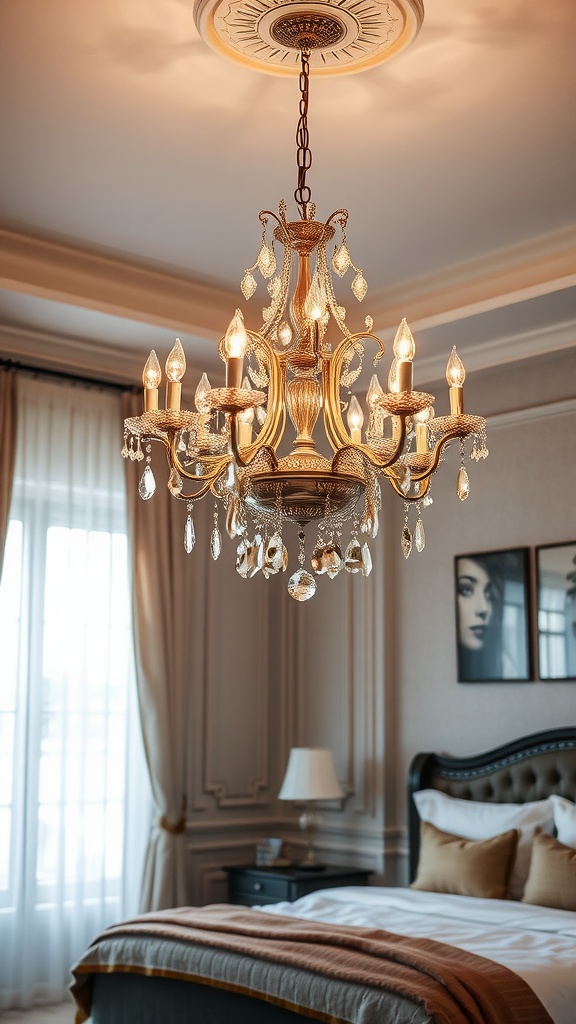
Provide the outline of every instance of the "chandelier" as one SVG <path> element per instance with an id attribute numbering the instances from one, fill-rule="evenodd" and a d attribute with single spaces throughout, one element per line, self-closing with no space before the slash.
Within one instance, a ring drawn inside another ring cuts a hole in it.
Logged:
<path id="1" fill-rule="evenodd" d="M 225 367 L 225 387 L 213 387 L 204 373 L 195 389 L 194 410 L 181 409 L 181 381 L 187 365 L 179 338 L 167 358 L 165 408 L 159 408 L 160 364 L 153 350 L 143 370 L 144 413 L 125 420 L 123 457 L 146 462 L 139 486 L 140 497 L 148 501 L 157 489 L 151 464 L 151 441 L 163 444 L 168 462 L 168 490 L 187 505 L 183 547 L 189 554 L 195 545 L 194 503 L 211 494 L 215 502 L 210 547 L 214 560 L 221 556 L 223 528 L 236 544 L 236 571 L 247 579 L 260 572 L 267 578 L 287 569 L 289 560 L 284 538 L 286 525 L 294 525 L 298 539 L 298 566 L 289 578 L 288 591 L 295 600 L 305 601 L 315 594 L 318 576 L 334 577 L 343 570 L 368 576 L 372 567 L 369 542 L 378 532 L 381 503 L 380 480 L 386 480 L 404 503 L 404 521 L 399 540 L 405 557 L 425 547 L 422 508 L 431 503 L 430 484 L 447 444 L 457 440 L 461 451 L 455 491 L 463 501 L 471 489 L 464 461 L 467 450 L 474 461 L 487 456 L 485 419 L 463 412 L 464 367 L 454 347 L 448 363 L 449 414 L 435 416 L 433 395 L 413 390 L 414 340 L 405 318 L 397 330 L 385 390 L 374 372 L 365 395 L 366 415 L 353 389 L 370 357 L 377 368 L 385 347 L 373 330 L 372 317 L 365 316 L 365 330 L 353 334 L 346 323 L 346 310 L 335 292 L 334 279 L 352 273 L 351 290 L 356 301 L 364 301 L 368 286 L 362 271 L 353 263 L 346 237 L 348 211 L 339 208 L 323 222 L 318 220 L 306 174 L 312 163 L 308 128 L 310 55 L 333 55 L 322 70 L 332 72 L 339 41 L 346 37 L 345 5 L 312 4 L 262 4 L 278 16 L 266 24 L 268 36 L 299 70 L 299 117 L 296 136 L 298 177 L 294 196 L 299 219 L 289 220 L 284 200 L 276 212 L 261 211 L 262 238 L 255 263 L 246 270 L 240 287 L 245 300 L 250 300 L 257 289 L 256 272 L 267 282 L 267 301 L 258 332 L 248 328 L 238 308 L 218 348 Z M 206 30 L 204 6 L 200 3 L 201 28 L 214 44 L 216 13 Z M 318 447 L 314 431 L 320 417 L 323 427 Z M 414 0 L 403 0 L 412 12 L 420 9 Z M 227 38 L 234 38 L 228 13 Z M 373 55 L 362 53 L 362 61 L 370 63 Z M 246 39 L 244 7 L 240 21 Z M 289 446 L 287 419 L 293 427 Z"/>

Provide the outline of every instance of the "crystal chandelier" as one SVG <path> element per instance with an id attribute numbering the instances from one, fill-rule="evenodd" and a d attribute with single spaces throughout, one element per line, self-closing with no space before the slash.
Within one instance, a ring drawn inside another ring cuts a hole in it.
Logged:
<path id="1" fill-rule="evenodd" d="M 413 390 L 414 339 L 404 318 L 396 334 L 386 391 L 374 373 L 366 393 L 367 419 L 352 388 L 359 378 L 370 346 L 375 367 L 385 352 L 368 315 L 362 332 L 352 333 L 346 324 L 346 310 L 336 297 L 332 273 L 340 279 L 352 271 L 351 291 L 360 303 L 368 292 L 363 272 L 353 263 L 346 240 L 347 211 L 341 208 L 319 222 L 306 178 L 311 162 L 308 127 L 309 62 L 313 51 L 334 50 L 340 22 L 328 14 L 302 14 L 302 4 L 293 4 L 271 27 L 273 38 L 298 57 L 300 98 L 297 143 L 298 180 L 294 196 L 300 218 L 288 221 L 286 204 L 282 201 L 277 212 L 261 211 L 262 239 L 256 262 L 246 270 L 240 289 L 248 301 L 257 289 L 256 271 L 267 283 L 268 300 L 258 332 L 248 329 L 238 308 L 218 349 L 226 368 L 225 387 L 213 387 L 204 373 L 195 391 L 195 411 L 181 409 L 181 380 L 186 369 L 185 354 L 178 338 L 166 362 L 166 408 L 158 406 L 161 367 L 153 351 L 143 371 L 144 413 L 125 421 L 123 457 L 146 462 L 138 492 L 147 501 L 157 489 L 150 462 L 151 441 L 164 445 L 169 468 L 168 489 L 188 506 L 184 530 L 184 550 L 191 552 L 195 543 L 193 504 L 211 493 L 214 499 L 214 524 L 210 542 L 212 558 L 221 556 L 220 509 L 228 535 L 236 544 L 236 571 L 247 579 L 260 572 L 267 578 L 288 569 L 288 555 L 284 540 L 285 525 L 293 523 L 299 540 L 298 567 L 289 578 L 288 591 L 295 600 L 305 601 L 315 593 L 318 575 L 333 577 L 343 570 L 368 576 L 373 566 L 368 541 L 377 535 L 381 505 L 380 479 L 386 480 L 404 503 L 404 521 L 400 541 L 404 557 L 425 547 L 422 508 L 431 502 L 430 484 L 446 445 L 456 439 L 461 447 L 456 489 L 461 501 L 469 495 L 470 483 L 464 463 L 467 437 L 472 460 L 487 457 L 484 418 L 463 413 L 464 367 L 454 348 L 447 366 L 450 414 L 435 417 L 433 395 Z M 293 426 L 293 442 L 286 453 L 287 414 Z M 323 436 L 318 449 L 313 431 L 322 416 Z M 415 507 L 415 523 L 410 527 L 410 508 Z"/>

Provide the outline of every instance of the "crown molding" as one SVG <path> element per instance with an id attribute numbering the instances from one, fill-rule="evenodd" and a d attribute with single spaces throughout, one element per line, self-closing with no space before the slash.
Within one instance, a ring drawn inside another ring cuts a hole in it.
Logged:
<path id="1" fill-rule="evenodd" d="M 570 227 L 450 268 L 445 268 L 442 272 L 403 283 L 400 288 L 387 289 L 376 294 L 371 302 L 375 324 L 383 325 L 383 331 L 394 329 L 408 311 L 412 330 L 423 330 L 576 286 L 576 225 Z"/>
<path id="2" fill-rule="evenodd" d="M 0 287 L 6 289 L 148 324 L 160 326 L 210 339 L 221 336 L 223 312 L 238 303 L 238 296 L 222 289 L 201 285 L 189 279 L 167 274 L 105 256 L 5 230 L 0 228 Z"/>
<path id="3" fill-rule="evenodd" d="M 465 362 L 467 371 L 475 371 L 486 370 L 514 362 L 557 352 L 576 346 L 576 319 L 567 322 L 524 333 L 496 339 L 466 348 Z M 444 379 L 446 368 L 446 354 L 425 358 L 418 357 L 417 365 L 419 382 L 431 382 Z"/>

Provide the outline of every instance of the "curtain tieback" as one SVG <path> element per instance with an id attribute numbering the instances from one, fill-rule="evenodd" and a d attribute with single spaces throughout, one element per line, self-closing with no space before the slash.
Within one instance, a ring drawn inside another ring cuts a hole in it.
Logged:
<path id="1" fill-rule="evenodd" d="M 184 833 L 186 828 L 186 817 L 187 801 L 186 794 L 183 794 L 182 799 L 182 813 L 180 818 L 177 822 L 172 823 L 163 815 L 158 820 L 158 826 L 163 830 L 173 835 L 176 835 Z"/>

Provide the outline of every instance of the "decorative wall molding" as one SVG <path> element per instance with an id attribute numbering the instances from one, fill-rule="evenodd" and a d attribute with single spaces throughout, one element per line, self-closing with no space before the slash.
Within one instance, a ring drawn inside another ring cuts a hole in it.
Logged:
<path id="1" fill-rule="evenodd" d="M 569 415 L 576 413 L 576 398 L 574 398 L 511 411 L 487 417 L 487 425 L 490 430 L 506 427 L 519 425 L 541 419 Z"/>

